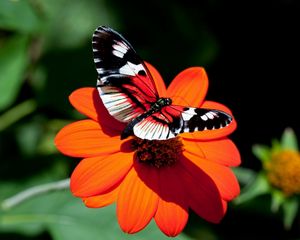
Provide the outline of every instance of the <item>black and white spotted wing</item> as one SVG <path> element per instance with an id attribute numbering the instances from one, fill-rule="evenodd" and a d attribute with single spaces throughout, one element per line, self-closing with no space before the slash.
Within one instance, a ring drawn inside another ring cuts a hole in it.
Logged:
<path id="1" fill-rule="evenodd" d="M 92 41 L 94 57 L 94 60 L 99 77 L 98 76 L 97 86 L 100 96 L 109 113 L 118 120 L 122 122 L 129 122 L 141 114 L 150 109 L 152 103 L 158 99 L 158 94 L 153 80 L 146 66 L 129 43 L 118 33 L 110 28 L 101 26 L 95 30 Z"/>
<path id="2" fill-rule="evenodd" d="M 164 140 L 176 137 L 179 133 L 199 131 L 212 131 L 226 127 L 231 123 L 232 117 L 226 113 L 218 110 L 187 107 L 172 105 L 170 98 L 160 98 L 151 74 L 144 63 L 127 40 L 118 33 L 110 28 L 101 26 L 96 29 L 93 35 L 92 45 L 93 45 L 94 60 L 98 74 L 97 87 L 100 96 L 104 105 L 107 109 L 111 116 L 122 122 L 128 123 L 120 138 L 125 138 L 131 135 L 144 139 L 153 140 Z"/>
<path id="3" fill-rule="evenodd" d="M 209 109 L 199 108 L 186 107 L 171 105 L 162 108 L 160 112 L 155 113 L 139 122 L 133 127 L 133 131 L 134 135 L 139 137 L 143 139 L 154 140 L 164 140 L 176 137 L 178 134 L 186 132 L 205 131 L 211 131 L 224 128 L 228 126 L 232 121 L 232 117 L 228 114 L 222 111 Z"/>

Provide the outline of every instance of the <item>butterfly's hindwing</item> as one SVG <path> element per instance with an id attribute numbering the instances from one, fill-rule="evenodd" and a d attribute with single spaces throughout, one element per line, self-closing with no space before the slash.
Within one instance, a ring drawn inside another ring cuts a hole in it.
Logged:
<path id="1" fill-rule="evenodd" d="M 104 27 L 98 27 L 94 33 L 93 38 L 93 46 L 94 60 L 99 77 L 98 76 L 97 86 L 100 96 L 109 113 L 118 120 L 124 122 L 128 122 L 149 109 L 152 103 L 158 99 L 158 94 L 153 80 L 151 76 L 143 62 L 129 43 L 119 34 L 110 28 Z"/>

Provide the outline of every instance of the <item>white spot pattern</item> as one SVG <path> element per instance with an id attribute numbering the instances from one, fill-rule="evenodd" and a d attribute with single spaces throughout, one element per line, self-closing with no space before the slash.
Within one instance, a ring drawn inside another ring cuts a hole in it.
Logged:
<path id="1" fill-rule="evenodd" d="M 142 64 L 140 64 L 136 65 L 130 62 L 126 62 L 128 63 L 119 69 L 119 73 L 122 74 L 131 76 L 135 76 L 137 75 L 139 71 L 144 71 L 144 68 Z"/>
<path id="2" fill-rule="evenodd" d="M 208 112 L 207 114 L 206 112 L 206 116 L 210 119 L 213 119 L 214 118 L 214 114 L 213 116 L 212 112 Z"/>
<path id="3" fill-rule="evenodd" d="M 124 54 L 123 53 L 116 50 L 113 50 L 112 52 L 116 57 L 123 58 L 124 56 Z"/>
<path id="4" fill-rule="evenodd" d="M 207 121 L 208 119 L 209 118 L 205 115 L 201 116 L 201 118 L 203 121 Z"/>
<path id="5" fill-rule="evenodd" d="M 201 118 L 203 121 L 207 121 L 209 119 L 213 119 L 218 116 L 217 113 L 216 113 L 212 111 L 211 111 L 209 112 L 208 112 L 205 114 L 201 116 Z"/>
<path id="6" fill-rule="evenodd" d="M 191 108 L 186 111 L 182 113 L 182 117 L 184 121 L 188 121 L 195 115 L 196 115 L 195 109 L 193 108 Z"/>
<path id="7" fill-rule="evenodd" d="M 129 48 L 128 46 L 121 42 L 115 40 L 114 42 L 116 43 L 112 45 L 112 46 L 114 50 L 112 52 L 116 57 L 123 58 L 124 56 L 127 52 Z"/>

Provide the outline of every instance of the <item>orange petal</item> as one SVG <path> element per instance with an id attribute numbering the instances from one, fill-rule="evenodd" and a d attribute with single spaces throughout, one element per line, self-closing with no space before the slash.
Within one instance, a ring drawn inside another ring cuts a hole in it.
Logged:
<path id="1" fill-rule="evenodd" d="M 133 153 L 123 153 L 119 152 L 111 155 L 88 158 L 83 159 L 77 166 L 73 172 L 71 176 L 71 180 L 70 187 L 72 192 L 75 196 L 83 198 L 98 195 L 103 193 L 112 187 L 120 182 L 126 175 L 132 166 L 133 162 Z"/>
<path id="2" fill-rule="evenodd" d="M 167 90 L 168 95 L 173 99 L 173 104 L 178 105 L 197 107 L 201 105 L 206 95 L 208 87 L 208 78 L 204 68 L 200 67 L 191 67 L 179 73 L 171 83 Z"/>
<path id="3" fill-rule="evenodd" d="M 233 117 L 233 121 L 226 127 L 219 129 L 212 130 L 198 131 L 191 133 L 185 133 L 181 134 L 181 137 L 190 139 L 205 140 L 209 140 L 221 138 L 228 136 L 230 134 L 236 129 L 237 125 L 236 121 Z M 210 101 L 205 101 L 201 106 L 201 108 L 205 108 L 212 109 L 221 110 L 231 115 L 232 116 L 230 109 L 223 105 L 219 103 Z"/>
<path id="4" fill-rule="evenodd" d="M 86 198 L 83 198 L 83 201 L 86 206 L 90 208 L 100 208 L 111 204 L 115 202 L 117 198 L 119 190 L 119 187 L 116 187 L 111 190 L 103 194 Z M 118 184 L 117 186 L 119 186 Z"/>
<path id="5" fill-rule="evenodd" d="M 187 165 L 191 164 L 188 162 L 193 162 L 196 167 L 200 170 L 200 169 L 206 173 L 215 183 L 219 190 L 223 199 L 227 201 L 231 200 L 237 196 L 240 192 L 240 190 L 238 182 L 235 176 L 231 170 L 230 168 L 224 166 L 205 159 L 197 156 L 186 151 L 184 151 L 183 154 L 186 158 L 183 158 L 183 162 L 186 166 Z"/>
<path id="6" fill-rule="evenodd" d="M 218 189 L 216 185 L 212 179 L 205 173 L 191 162 L 183 156 L 181 160 L 184 160 L 179 163 L 181 165 L 181 169 L 179 177 L 183 181 L 185 185 L 185 189 L 189 203 L 189 206 L 200 216 L 206 220 L 210 222 L 217 223 L 222 219 L 225 213 L 223 206 L 222 198 Z"/>
<path id="7" fill-rule="evenodd" d="M 82 120 L 70 124 L 61 129 L 55 138 L 55 144 L 58 149 L 63 153 L 70 156 L 77 157 L 90 157 L 110 154 L 121 151 L 121 148 L 129 144 L 125 141 L 121 141 L 119 136 L 111 137 L 103 133 L 101 126 L 96 122 L 92 120 Z"/>
<path id="8" fill-rule="evenodd" d="M 73 106 L 75 108 L 81 113 L 91 118 L 96 121 L 100 122 L 103 127 L 104 131 L 111 129 L 120 133 L 124 129 L 125 125 L 112 117 L 104 106 L 98 92 L 96 88 L 81 88 L 76 90 L 69 96 L 69 100 Z"/>
<path id="9" fill-rule="evenodd" d="M 166 92 L 167 92 L 165 84 L 160 74 L 154 66 L 147 62 L 145 62 L 145 64 L 150 72 L 151 76 L 152 76 L 156 86 L 158 92 L 160 97 L 165 97 L 167 96 Z"/>
<path id="10" fill-rule="evenodd" d="M 188 218 L 188 203 L 185 198 L 185 194 L 184 187 L 182 183 L 182 180 L 178 178 L 178 170 L 176 166 L 172 168 L 164 168 L 159 171 L 159 195 L 160 197 L 157 211 L 155 215 L 155 219 L 156 223 L 163 233 L 164 232 L 167 236 L 174 237 L 181 233 L 187 222 Z"/>
<path id="11" fill-rule="evenodd" d="M 197 156 L 222 165 L 229 166 L 238 166 L 241 162 L 240 154 L 236 146 L 231 140 L 227 138 L 220 139 L 211 141 L 196 141 L 188 139 L 182 139 L 182 143 L 184 144 L 185 151 L 186 151 Z"/>
<path id="12" fill-rule="evenodd" d="M 131 170 L 126 177 L 120 187 L 117 203 L 117 214 L 119 223 L 122 230 L 127 233 L 134 233 L 139 231 L 143 229 L 150 221 L 154 215 L 157 209 L 158 202 L 157 189 L 157 174 L 156 169 L 148 166 L 138 163 Z"/>

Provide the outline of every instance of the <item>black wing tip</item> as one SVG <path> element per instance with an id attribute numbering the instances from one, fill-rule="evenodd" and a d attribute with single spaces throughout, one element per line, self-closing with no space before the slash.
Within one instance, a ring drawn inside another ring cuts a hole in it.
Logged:
<path id="1" fill-rule="evenodd" d="M 228 120 L 229 118 L 231 122 L 233 120 L 233 116 L 230 114 L 221 110 L 220 110 L 212 109 L 214 110 L 210 110 L 216 113 L 217 114 L 221 114 L 228 118 Z"/>
<path id="2" fill-rule="evenodd" d="M 100 26 L 96 28 L 94 32 L 93 36 L 98 36 L 100 34 L 106 33 L 110 33 L 112 29 L 108 27 L 104 26 Z"/>
<path id="3" fill-rule="evenodd" d="M 224 112 L 225 111 L 218 110 L 223 116 L 224 117 L 226 118 L 222 120 L 225 122 L 222 124 L 221 123 L 222 127 L 227 127 L 229 125 L 233 122 L 233 116 L 228 113 Z M 224 126 L 223 125 L 224 123 Z"/>
<path id="4" fill-rule="evenodd" d="M 201 130 L 215 130 L 226 127 L 232 123 L 234 118 L 233 117 L 232 115 L 224 111 L 215 109 L 205 109 L 209 112 L 208 113 L 212 112 L 214 116 L 213 117 L 209 117 L 206 113 L 205 115 L 209 118 L 204 119 L 201 117 L 207 124 L 208 125 L 203 125 L 205 128 Z"/>
<path id="5" fill-rule="evenodd" d="M 94 34 L 105 33 L 112 33 L 117 35 L 121 35 L 119 33 L 110 27 L 103 25 L 98 26 L 96 29 L 95 28 Z"/>
<path id="6" fill-rule="evenodd" d="M 95 30 L 96 31 L 108 31 L 113 30 L 109 27 L 104 25 L 102 25 L 98 26 Z"/>
<path id="7" fill-rule="evenodd" d="M 112 39 L 116 39 L 121 38 L 123 41 L 123 37 L 117 32 L 111 28 L 103 25 L 97 27 L 94 32 L 92 36 L 92 41 L 93 45 L 94 45 L 100 44 L 104 42 L 111 41 Z M 99 49 L 97 48 L 99 47 L 95 46 L 94 49 Z"/>

